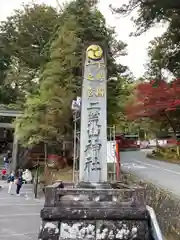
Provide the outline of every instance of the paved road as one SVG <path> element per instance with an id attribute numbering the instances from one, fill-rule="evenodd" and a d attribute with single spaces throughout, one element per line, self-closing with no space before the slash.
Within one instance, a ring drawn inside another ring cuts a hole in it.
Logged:
<path id="1" fill-rule="evenodd" d="M 32 199 L 32 192 L 31 185 L 26 185 L 22 191 L 21 196 L 11 195 L 7 194 L 7 184 L 3 183 L 4 187 L 0 191 L 0 240 L 37 240 L 39 230 L 40 222 L 40 209 L 42 209 L 43 204 L 44 200 L 36 200 Z M 1 180 L 0 185 L 3 185 Z"/>
<path id="2" fill-rule="evenodd" d="M 145 151 L 123 152 L 121 153 L 121 157 L 122 169 L 133 173 L 139 176 L 143 179 L 146 179 L 157 185 L 166 189 L 179 196 L 180 196 L 180 189 L 179 185 L 180 181 L 180 165 L 168 163 L 160 161 L 151 160 L 147 158 L 146 157 L 147 151 L 150 151 L 148 150 L 143 150 Z"/>

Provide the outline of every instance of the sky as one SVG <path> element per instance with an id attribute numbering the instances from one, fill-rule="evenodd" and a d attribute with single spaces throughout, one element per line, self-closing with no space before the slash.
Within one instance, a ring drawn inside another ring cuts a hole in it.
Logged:
<path id="1" fill-rule="evenodd" d="M 116 7 L 120 5 L 128 2 L 128 0 L 100 0 L 99 8 L 105 17 L 108 25 L 116 27 L 117 38 L 127 43 L 128 45 L 127 49 L 128 55 L 120 59 L 120 62 L 128 66 L 136 78 L 141 77 L 145 70 L 144 66 L 148 59 L 147 53 L 147 49 L 149 42 L 159 35 L 160 37 L 167 28 L 163 26 L 155 26 L 145 33 L 138 37 L 130 37 L 129 34 L 134 31 L 135 31 L 135 27 L 130 18 L 133 16 L 129 16 L 125 18 L 117 16 L 111 12 L 109 8 L 109 3 Z M 13 12 L 13 9 L 19 8 L 23 2 L 28 4 L 29 0 L 1 0 L 2 4 L 0 10 L 0 21 L 4 20 L 5 18 Z M 51 5 L 55 7 L 58 6 L 56 0 L 34 0 L 34 2 L 41 3 L 43 2 L 47 4 Z M 60 3 L 64 1 L 59 0 Z M 137 12 L 134 13 L 134 17 Z"/>

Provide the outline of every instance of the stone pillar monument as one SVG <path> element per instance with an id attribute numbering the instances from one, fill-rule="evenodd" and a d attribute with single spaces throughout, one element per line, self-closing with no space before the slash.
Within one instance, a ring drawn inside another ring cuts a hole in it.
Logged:
<path id="1" fill-rule="evenodd" d="M 81 122 L 80 150 L 80 182 L 89 182 L 94 183 L 103 182 L 107 181 L 107 72 L 105 51 L 103 49 L 100 45 L 94 45 L 87 47 L 85 55 L 84 72 L 82 90 Z"/>

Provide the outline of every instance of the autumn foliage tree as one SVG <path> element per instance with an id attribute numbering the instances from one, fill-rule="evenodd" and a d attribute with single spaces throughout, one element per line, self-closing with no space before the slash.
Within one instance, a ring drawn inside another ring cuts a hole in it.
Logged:
<path id="1" fill-rule="evenodd" d="M 180 114 L 180 78 L 169 83 L 162 81 L 157 82 L 152 81 L 150 82 L 146 82 L 138 84 L 134 90 L 134 98 L 129 101 L 126 106 L 126 111 L 128 119 L 134 120 L 142 118 L 148 118 L 152 120 L 157 122 L 157 121 L 162 123 L 162 126 L 166 124 L 169 128 L 170 126 L 175 134 L 180 131 L 180 120 L 179 122 Z"/>

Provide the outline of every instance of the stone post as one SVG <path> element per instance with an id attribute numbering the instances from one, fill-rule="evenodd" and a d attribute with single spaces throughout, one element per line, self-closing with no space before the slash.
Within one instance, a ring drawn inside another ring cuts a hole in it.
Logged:
<path id="1" fill-rule="evenodd" d="M 81 119 L 80 151 L 80 182 L 89 182 L 94 183 L 107 181 L 107 74 L 106 59 L 105 52 L 101 46 L 97 45 L 90 45 L 86 50 L 85 56 L 84 71 L 82 91 Z"/>

